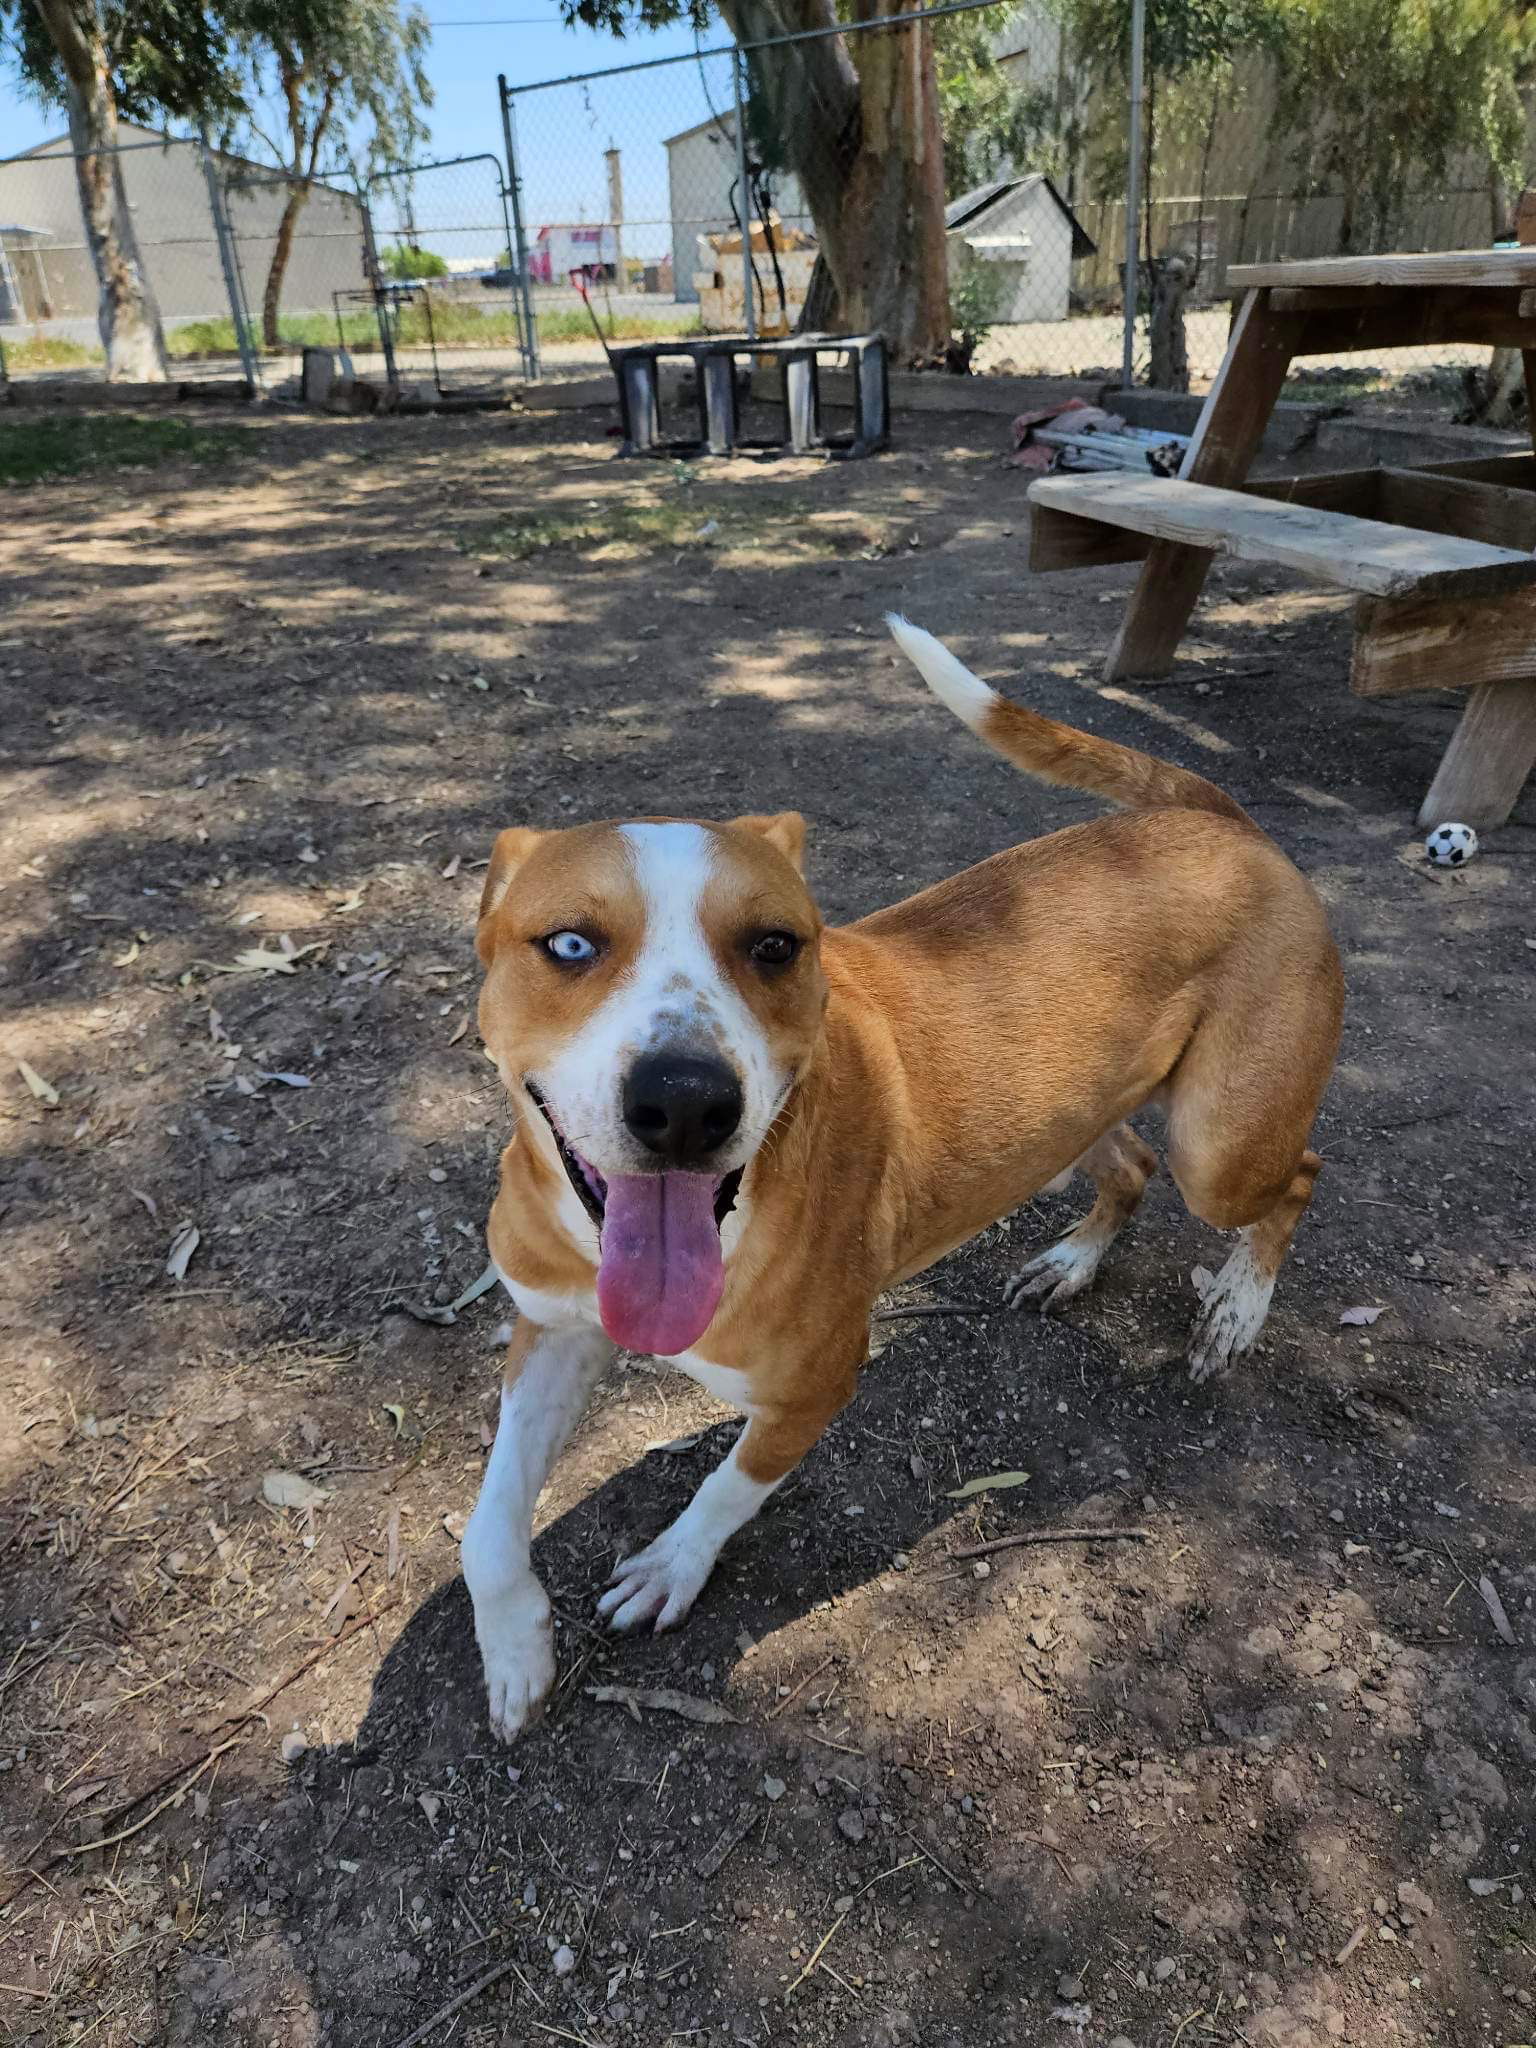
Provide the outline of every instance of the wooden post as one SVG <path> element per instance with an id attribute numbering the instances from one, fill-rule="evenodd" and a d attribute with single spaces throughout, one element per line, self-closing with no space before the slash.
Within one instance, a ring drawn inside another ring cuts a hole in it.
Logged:
<path id="1" fill-rule="evenodd" d="M 1228 351 L 1203 409 L 1180 475 L 1188 480 L 1231 488 L 1242 484 L 1257 451 L 1292 358 L 1300 318 L 1270 313 L 1265 289 L 1249 290 L 1237 317 Z M 1105 665 L 1106 680 L 1168 673 L 1209 567 L 1210 553 L 1174 543 L 1156 542 L 1148 552 L 1123 622 Z"/>
<path id="2" fill-rule="evenodd" d="M 1536 682 L 1483 684 L 1472 692 L 1418 815 L 1419 827 L 1429 829 L 1444 822 L 1459 822 L 1487 829 L 1506 822 L 1536 762 Z"/>

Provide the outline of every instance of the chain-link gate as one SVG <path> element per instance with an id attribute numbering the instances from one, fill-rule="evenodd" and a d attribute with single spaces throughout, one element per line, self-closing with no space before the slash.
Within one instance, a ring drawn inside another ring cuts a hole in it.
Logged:
<path id="1" fill-rule="evenodd" d="M 368 254 L 370 231 L 365 201 L 335 178 L 301 182 L 284 173 L 223 156 L 215 158 L 234 252 L 236 286 L 264 382 L 279 381 L 296 367 L 295 359 L 306 345 L 347 348 L 360 372 L 378 374 L 381 368 Z"/>
<path id="2" fill-rule="evenodd" d="M 532 347 L 523 317 L 514 228 L 500 160 L 490 153 L 387 169 L 371 176 L 365 187 L 377 275 L 377 318 L 394 373 L 402 383 L 430 380 L 439 395 L 497 388 L 512 378 L 534 374 Z"/>

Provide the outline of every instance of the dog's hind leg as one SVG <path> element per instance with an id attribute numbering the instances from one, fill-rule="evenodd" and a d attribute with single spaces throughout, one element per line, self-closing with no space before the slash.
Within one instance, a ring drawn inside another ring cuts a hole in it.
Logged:
<path id="1" fill-rule="evenodd" d="M 1341 1012 L 1342 984 L 1330 952 L 1270 985 L 1262 1002 L 1234 984 L 1229 1001 L 1213 1004 L 1168 1084 L 1168 1167 L 1190 1212 L 1217 1229 L 1240 1231 L 1240 1241 L 1204 1295 L 1189 1346 L 1190 1378 L 1203 1382 L 1253 1347 L 1263 1329 L 1276 1278 L 1296 1228 L 1309 1203 L 1321 1162 L 1307 1142 L 1329 1076 Z"/>
<path id="2" fill-rule="evenodd" d="M 1093 1180 L 1097 1199 L 1086 1217 L 1058 1241 L 1024 1265 L 1005 1284 L 1004 1301 L 1016 1309 L 1033 1300 L 1044 1312 L 1063 1304 L 1090 1285 L 1111 1243 L 1136 1211 L 1157 1163 L 1155 1153 L 1124 1123 L 1104 1134 L 1075 1164 Z"/>
<path id="3" fill-rule="evenodd" d="M 1225 1369 L 1234 1359 L 1252 1348 L 1264 1326 L 1278 1273 L 1296 1228 L 1311 1199 L 1315 1180 L 1322 1163 L 1317 1153 L 1305 1148 L 1285 1191 L 1262 1218 L 1241 1228 L 1239 1242 L 1204 1295 L 1189 1344 L 1190 1378 L 1198 1383 Z"/>

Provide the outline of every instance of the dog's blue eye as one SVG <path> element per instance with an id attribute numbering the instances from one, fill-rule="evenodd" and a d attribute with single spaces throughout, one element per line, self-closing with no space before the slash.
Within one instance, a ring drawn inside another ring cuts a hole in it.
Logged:
<path id="1" fill-rule="evenodd" d="M 545 937 L 541 942 L 545 950 L 553 959 L 566 964 L 575 964 L 587 961 L 595 957 L 597 949 L 591 941 L 575 931 L 562 930 Z"/>

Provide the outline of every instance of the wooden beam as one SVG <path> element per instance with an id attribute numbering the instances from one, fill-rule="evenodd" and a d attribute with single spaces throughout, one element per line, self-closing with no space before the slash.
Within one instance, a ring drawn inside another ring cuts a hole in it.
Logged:
<path id="1" fill-rule="evenodd" d="M 1299 356 L 1362 352 L 1453 342 L 1526 348 L 1536 345 L 1536 320 L 1521 316 L 1519 291 L 1474 291 L 1393 293 L 1361 300 L 1358 304 L 1291 315 L 1302 323 L 1295 353 Z"/>
<path id="2" fill-rule="evenodd" d="M 1202 411 L 1181 474 L 1194 482 L 1230 487 L 1243 484 L 1281 391 L 1301 324 L 1295 317 L 1271 313 L 1261 292 L 1248 292 L 1233 323 L 1226 352 Z M 1208 571 L 1208 552 L 1161 542 L 1149 549 L 1124 619 L 1106 660 L 1105 679 L 1168 673 Z"/>
<path id="3" fill-rule="evenodd" d="M 1536 286 L 1536 247 L 1405 253 L 1296 260 L 1231 266 L 1226 275 L 1227 286 L 1234 290 L 1307 287 L 1461 287 Z"/>
<path id="4" fill-rule="evenodd" d="M 1211 486 L 1123 474 L 1039 478 L 1030 488 L 1031 502 L 1085 515 L 1181 546 L 1290 567 L 1330 585 L 1377 597 L 1488 596 L 1536 582 L 1536 556 L 1449 535 L 1428 535 L 1376 521 Z"/>
<path id="5" fill-rule="evenodd" d="M 1536 491 L 1512 489 L 1481 480 L 1390 467 L 1380 473 L 1379 517 L 1386 522 L 1434 533 L 1455 536 L 1525 553 L 1536 550 Z"/>
<path id="6" fill-rule="evenodd" d="M 1508 819 L 1536 762 L 1536 682 L 1483 685 L 1472 694 L 1417 817 L 1421 829 L 1446 822 L 1461 822 L 1485 829 L 1501 825 Z"/>
<path id="7" fill-rule="evenodd" d="M 1407 602 L 1364 599 L 1356 608 L 1350 687 L 1356 695 L 1375 698 L 1439 689 L 1474 688 L 1489 684 L 1536 682 L 1536 590 L 1522 590 L 1491 600 L 1421 599 Z"/>
<path id="8" fill-rule="evenodd" d="M 1502 485 L 1512 489 L 1536 490 L 1536 455 L 1513 452 L 1430 463 L 1401 465 L 1415 474 L 1460 477 Z"/>
<path id="9" fill-rule="evenodd" d="M 1144 559 L 1152 542 L 1146 536 L 1106 525 L 1097 520 L 1066 513 L 1039 503 L 1030 503 L 1029 568 L 1033 573 L 1103 566 Z"/>

